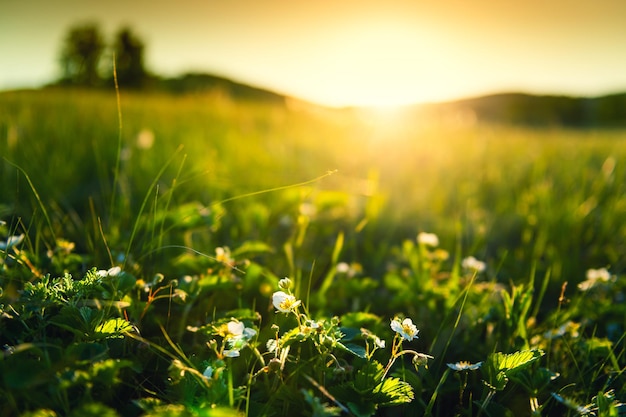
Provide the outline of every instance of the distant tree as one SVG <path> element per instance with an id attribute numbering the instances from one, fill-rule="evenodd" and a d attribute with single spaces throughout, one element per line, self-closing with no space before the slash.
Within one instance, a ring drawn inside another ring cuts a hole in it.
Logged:
<path id="1" fill-rule="evenodd" d="M 124 27 L 116 35 L 113 47 L 118 81 L 119 85 L 130 87 L 140 87 L 144 83 L 147 74 L 144 65 L 144 44 L 128 27 Z"/>
<path id="2" fill-rule="evenodd" d="M 105 47 L 105 44 L 99 28 L 96 24 L 90 23 L 71 27 L 65 39 L 61 52 L 60 58 L 62 73 L 61 83 L 85 86 L 94 86 L 100 83 L 101 79 L 98 72 L 98 66 L 100 59 Z"/>

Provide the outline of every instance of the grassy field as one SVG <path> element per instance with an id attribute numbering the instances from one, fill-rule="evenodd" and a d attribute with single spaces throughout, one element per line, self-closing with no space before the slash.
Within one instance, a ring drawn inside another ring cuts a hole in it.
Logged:
<path id="1" fill-rule="evenodd" d="M 0 93 L 0 218 L 1 370 L 0 415 L 358 415 L 617 415 L 626 399 L 624 270 L 626 237 L 626 132 L 620 130 L 586 131 L 483 125 L 462 114 L 430 116 L 419 112 L 397 114 L 325 109 L 290 101 L 284 105 L 233 100 L 219 93 L 179 96 L 122 92 L 119 107 L 115 92 L 50 90 Z"/>

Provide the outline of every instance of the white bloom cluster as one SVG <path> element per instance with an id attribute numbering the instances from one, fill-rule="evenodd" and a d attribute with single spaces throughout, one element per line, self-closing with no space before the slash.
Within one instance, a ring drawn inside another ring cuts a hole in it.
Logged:
<path id="1" fill-rule="evenodd" d="M 477 259 L 472 256 L 468 256 L 462 260 L 461 267 L 467 271 L 479 273 L 485 271 L 486 267 L 486 263 Z"/>
<path id="2" fill-rule="evenodd" d="M 420 232 L 417 237 L 417 242 L 421 245 L 432 247 L 437 247 L 439 244 L 439 239 L 437 235 L 433 233 Z"/>
<path id="3" fill-rule="evenodd" d="M 590 290 L 592 288 L 601 283 L 607 283 L 614 280 L 614 279 L 606 268 L 601 268 L 599 269 L 591 269 L 587 270 L 586 275 L 586 280 L 578 284 L 579 290 L 584 291 Z"/>

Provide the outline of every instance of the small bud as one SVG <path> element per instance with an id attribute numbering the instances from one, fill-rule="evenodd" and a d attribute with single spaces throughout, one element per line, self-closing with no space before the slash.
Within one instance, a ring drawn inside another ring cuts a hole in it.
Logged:
<path id="1" fill-rule="evenodd" d="M 289 290 L 292 286 L 292 280 L 286 277 L 282 279 L 281 279 L 278 284 L 279 288 L 283 290 Z"/>
<path id="2" fill-rule="evenodd" d="M 281 370 L 282 366 L 282 364 L 280 360 L 276 358 L 272 358 L 274 359 L 271 359 L 268 365 L 268 368 L 269 372 L 277 372 Z"/>
<path id="3" fill-rule="evenodd" d="M 412 361 L 413 364 L 417 371 L 417 369 L 421 366 L 425 366 L 423 367 L 428 368 L 428 360 L 433 358 L 429 355 L 427 355 L 419 353 L 413 356 Z"/>

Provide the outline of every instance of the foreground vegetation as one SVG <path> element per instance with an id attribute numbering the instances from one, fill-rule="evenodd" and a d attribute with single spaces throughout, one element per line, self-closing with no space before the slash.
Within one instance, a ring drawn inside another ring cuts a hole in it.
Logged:
<path id="1" fill-rule="evenodd" d="M 623 278 L 626 235 L 626 146 L 624 131 L 533 130 L 475 124 L 470 115 L 453 113 L 431 118 L 419 113 L 399 115 L 329 110 L 292 102 L 286 104 L 234 101 L 219 93 L 179 97 L 122 93 L 120 107 L 113 92 L 50 90 L 0 94 L 1 226 L 0 413 L 4 415 L 359 415 L 616 415 L 624 412 L 626 309 Z"/>

